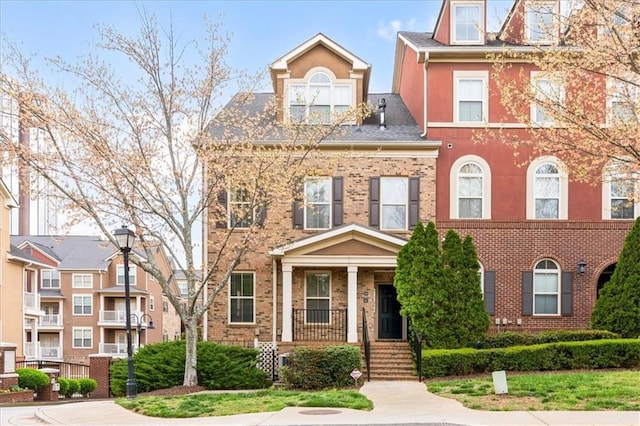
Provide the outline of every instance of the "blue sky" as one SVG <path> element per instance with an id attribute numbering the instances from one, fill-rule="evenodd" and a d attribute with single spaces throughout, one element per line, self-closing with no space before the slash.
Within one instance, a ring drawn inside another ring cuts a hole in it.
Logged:
<path id="1" fill-rule="evenodd" d="M 0 35 L 18 44 L 25 53 L 35 54 L 39 65 L 43 57 L 60 56 L 71 62 L 77 57 L 91 52 L 98 35 L 93 24 L 111 24 L 127 34 L 137 30 L 139 21 L 137 10 L 141 5 L 151 14 L 156 15 L 161 25 L 168 25 L 171 19 L 182 40 L 198 39 L 204 34 L 203 15 L 208 15 L 213 21 L 222 23 L 223 29 L 233 35 L 227 59 L 234 68 L 246 70 L 252 74 L 264 68 L 287 52 L 321 31 L 353 53 L 372 65 L 371 93 L 388 93 L 391 88 L 396 31 L 432 31 L 441 5 L 441 0 L 383 1 L 294 1 L 232 1 L 136 1 L 72 1 L 0 0 Z M 495 28 L 513 2 L 508 0 L 490 0 L 487 15 Z"/>

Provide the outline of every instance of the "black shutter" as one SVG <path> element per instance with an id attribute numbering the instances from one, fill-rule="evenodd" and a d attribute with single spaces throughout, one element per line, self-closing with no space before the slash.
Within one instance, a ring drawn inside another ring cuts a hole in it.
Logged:
<path id="1" fill-rule="evenodd" d="M 522 271 L 522 315 L 526 315 L 528 316 L 533 314 L 533 271 Z"/>
<path id="2" fill-rule="evenodd" d="M 304 226 L 304 183 L 303 179 L 299 179 L 294 188 L 295 193 L 294 196 L 294 200 L 292 208 L 293 224 L 293 228 L 298 229 L 302 229 Z"/>
<path id="3" fill-rule="evenodd" d="M 371 177 L 369 183 L 369 225 L 373 227 L 380 227 L 380 177 Z"/>
<path id="4" fill-rule="evenodd" d="M 409 180 L 409 216 L 409 229 L 413 229 L 417 224 L 419 220 L 419 197 L 420 193 L 419 188 L 420 177 L 410 177 Z"/>
<path id="5" fill-rule="evenodd" d="M 218 200 L 219 208 L 214 211 L 219 212 L 219 216 L 216 219 L 215 228 L 227 228 L 228 220 L 227 215 L 228 217 L 227 202 L 227 190 L 222 190 L 218 192 Z"/>
<path id="6" fill-rule="evenodd" d="M 261 227 L 265 225 L 264 224 L 266 219 L 266 215 L 267 209 L 266 205 L 262 205 L 257 208 L 256 215 L 256 224 Z"/>
<path id="7" fill-rule="evenodd" d="M 485 307 L 487 311 L 490 315 L 495 315 L 495 288 L 496 284 L 495 280 L 496 276 L 496 271 L 484 271 L 484 299 Z"/>
<path id="8" fill-rule="evenodd" d="M 332 216 L 333 226 L 339 226 L 343 225 L 343 177 L 333 177 L 332 182 L 333 187 L 332 190 L 333 195 L 332 210 L 333 208 Z"/>
<path id="9" fill-rule="evenodd" d="M 572 314 L 573 296 L 572 292 L 573 272 L 562 272 L 561 277 L 561 316 L 571 316 Z"/>

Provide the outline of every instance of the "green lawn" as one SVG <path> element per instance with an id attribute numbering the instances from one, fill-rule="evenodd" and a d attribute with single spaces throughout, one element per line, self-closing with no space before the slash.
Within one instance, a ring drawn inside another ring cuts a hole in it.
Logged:
<path id="1" fill-rule="evenodd" d="M 240 393 L 200 393 L 183 396 L 163 397 L 154 396 L 142 397 L 130 400 L 123 398 L 116 399 L 116 403 L 128 409 L 147 416 L 170 418 L 180 418 L 233 415 L 250 413 L 279 411 L 286 407 L 330 407 L 369 410 L 373 408 L 372 402 L 355 390 L 331 390 L 315 392 L 303 392 L 276 390 L 263 390 L 263 391 Z"/>
<path id="2" fill-rule="evenodd" d="M 468 408 L 483 410 L 505 410 L 509 411 L 524 410 L 550 411 L 555 410 L 584 410 L 588 411 L 607 410 L 640 410 L 640 370 L 628 370 L 624 371 L 605 371 L 516 374 L 507 373 L 508 394 L 495 396 L 491 373 L 484 378 L 449 380 L 434 379 L 427 381 L 428 391 L 443 397 L 455 399 L 463 403 Z"/>

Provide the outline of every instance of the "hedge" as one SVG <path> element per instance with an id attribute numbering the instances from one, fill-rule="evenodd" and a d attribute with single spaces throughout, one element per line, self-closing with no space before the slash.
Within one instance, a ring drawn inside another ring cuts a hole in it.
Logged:
<path id="1" fill-rule="evenodd" d="M 361 369 L 361 356 L 359 347 L 348 345 L 339 345 L 320 348 L 298 347 L 293 350 L 290 359 L 290 365 L 281 369 L 281 378 L 286 387 L 292 389 L 315 390 L 329 388 L 353 386 L 354 380 L 349 374 L 356 368 Z"/>
<path id="2" fill-rule="evenodd" d="M 569 331 L 561 330 L 559 331 L 550 331 L 539 333 L 513 332 L 509 331 L 486 336 L 477 346 L 478 349 L 503 348 L 515 346 L 535 345 L 540 344 L 558 342 L 584 341 L 606 339 L 618 339 L 622 336 L 618 334 L 602 330 L 579 330 Z"/>
<path id="3" fill-rule="evenodd" d="M 511 371 L 540 371 L 551 370 L 617 368 L 635 368 L 640 367 L 640 339 L 604 339 L 584 342 L 562 342 L 525 346 L 517 346 L 501 349 L 472 349 L 440 350 L 423 350 L 422 368 L 424 378 L 454 375 L 464 375 L 502 370 Z"/>
<path id="4" fill-rule="evenodd" d="M 18 375 L 18 385 L 22 388 L 27 388 L 37 392 L 41 391 L 44 387 L 48 385 L 50 382 L 49 376 L 45 373 L 39 370 L 31 368 L 19 368 L 15 370 Z"/>

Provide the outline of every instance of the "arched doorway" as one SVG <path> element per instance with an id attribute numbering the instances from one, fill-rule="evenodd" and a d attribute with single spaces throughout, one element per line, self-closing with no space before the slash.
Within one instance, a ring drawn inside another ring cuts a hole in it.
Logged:
<path id="1" fill-rule="evenodd" d="M 596 298 L 598 298 L 600 293 L 600 291 L 604 286 L 611 278 L 615 269 L 616 265 L 616 263 L 609 265 L 608 267 L 603 270 L 598 279 L 597 286 L 597 291 Z"/>

